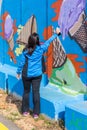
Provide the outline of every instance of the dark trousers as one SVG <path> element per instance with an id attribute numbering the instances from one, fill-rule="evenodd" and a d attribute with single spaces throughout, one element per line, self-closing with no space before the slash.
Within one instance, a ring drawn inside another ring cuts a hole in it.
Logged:
<path id="1" fill-rule="evenodd" d="M 29 110 L 29 100 L 30 96 L 29 98 L 30 94 L 30 88 L 32 87 L 33 101 L 33 106 L 34 104 L 33 111 L 35 114 L 39 114 L 40 112 L 40 93 L 39 92 L 40 88 L 40 84 L 42 77 L 43 76 L 37 76 L 39 77 L 32 78 L 22 77 L 22 79 L 24 87 L 24 91 L 22 101 L 22 112 L 28 112 Z"/>

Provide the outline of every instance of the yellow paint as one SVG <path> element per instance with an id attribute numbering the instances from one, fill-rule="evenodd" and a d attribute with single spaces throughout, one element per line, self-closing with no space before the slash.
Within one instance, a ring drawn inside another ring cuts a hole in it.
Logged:
<path id="1" fill-rule="evenodd" d="M 0 130 L 10 130 L 8 128 L 1 123 L 0 124 Z"/>
<path id="2" fill-rule="evenodd" d="M 17 57 L 18 56 L 22 53 L 22 52 L 25 46 L 23 45 L 19 45 L 18 49 L 17 47 L 15 51 Z"/>
<path id="3" fill-rule="evenodd" d="M 18 36 L 23 28 L 23 26 L 21 25 L 19 25 L 17 30 Z"/>

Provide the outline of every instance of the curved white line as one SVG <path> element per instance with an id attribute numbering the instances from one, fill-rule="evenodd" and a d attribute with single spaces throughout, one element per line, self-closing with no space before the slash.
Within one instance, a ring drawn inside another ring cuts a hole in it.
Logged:
<path id="1" fill-rule="evenodd" d="M 2 4 L 3 0 L 0 0 L 0 17 L 1 15 Z"/>

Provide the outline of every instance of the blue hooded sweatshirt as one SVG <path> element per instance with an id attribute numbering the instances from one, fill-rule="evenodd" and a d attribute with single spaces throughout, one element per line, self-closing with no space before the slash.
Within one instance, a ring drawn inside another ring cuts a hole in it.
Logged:
<path id="1" fill-rule="evenodd" d="M 32 77 L 36 77 L 41 75 L 42 73 L 42 58 L 43 52 L 44 54 L 47 50 L 52 41 L 59 35 L 55 34 L 53 36 L 48 39 L 45 43 L 39 46 L 37 45 L 33 53 L 32 54 L 32 55 L 29 54 L 27 50 L 23 51 L 21 56 L 19 64 L 17 70 L 17 74 L 22 74 L 23 76 L 31 78 Z"/>

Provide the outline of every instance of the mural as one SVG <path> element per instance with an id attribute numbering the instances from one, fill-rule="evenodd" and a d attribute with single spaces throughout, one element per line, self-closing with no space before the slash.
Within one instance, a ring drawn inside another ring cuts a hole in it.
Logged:
<path id="1" fill-rule="evenodd" d="M 61 32 L 63 40 L 69 33 L 70 38 L 73 38 L 79 45 L 84 53 L 87 53 L 87 27 L 85 17 L 86 19 L 86 15 L 84 11 L 86 6 L 86 2 L 85 0 L 79 1 L 80 0 L 74 1 L 64 0 L 62 3 L 58 20 L 58 22 Z M 59 46 L 59 44 L 57 48 L 57 43 L 55 47 L 54 45 L 54 54 L 55 56 L 53 57 L 55 61 L 54 62 L 56 63 L 53 63 L 53 68 L 56 68 L 52 70 L 52 74 L 50 80 L 53 83 L 59 85 L 62 90 L 70 93 L 70 90 L 74 90 L 78 92 L 85 92 L 86 94 L 86 87 L 80 80 L 75 71 L 75 69 L 73 65 L 67 56 L 66 64 L 65 62 L 63 62 L 65 64 L 61 66 L 63 67 L 58 66 L 60 65 L 62 60 L 65 61 L 66 59 L 64 59 L 65 57 L 64 51 L 62 54 L 62 47 Z M 59 64 L 58 63 L 59 61 Z"/>
<path id="2" fill-rule="evenodd" d="M 1 57 L 0 60 L 1 64 L 7 64 L 11 66 L 16 67 L 20 58 L 23 49 L 27 43 L 27 39 L 30 34 L 35 31 L 39 33 L 41 43 L 45 43 L 43 42 L 48 39 L 54 33 L 57 26 L 58 26 L 60 30 L 60 34 L 59 38 L 55 39 L 51 45 L 50 46 L 47 53 L 45 55 L 44 53 L 46 68 L 45 76 L 46 74 L 50 84 L 52 84 L 58 87 L 61 91 L 70 94 L 87 93 L 86 87 L 87 83 L 87 31 L 86 12 L 87 14 L 86 5 L 86 0 L 53 0 L 48 1 L 44 0 L 42 1 L 38 0 L 38 6 L 36 1 L 34 0 L 30 0 L 25 2 L 22 0 L 15 0 L 15 2 L 11 0 L 7 1 L 8 0 L 0 0 L 0 45 L 1 43 L 0 52 Z"/>
<path id="3" fill-rule="evenodd" d="M 9 14 L 10 13 L 6 12 L 2 15 L 2 22 L 1 27 L 2 25 L 2 32 L 0 34 L 3 38 L 4 39 L 5 39 L 9 46 L 9 50 L 8 53 L 12 61 L 13 59 L 14 63 L 16 63 L 15 56 L 13 51 L 14 47 L 14 39 L 13 39 L 15 32 L 16 34 L 17 29 L 15 25 L 15 21 L 13 21 L 13 20 Z"/>

